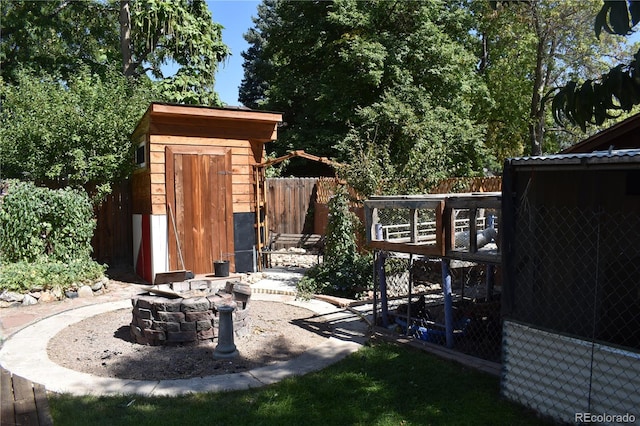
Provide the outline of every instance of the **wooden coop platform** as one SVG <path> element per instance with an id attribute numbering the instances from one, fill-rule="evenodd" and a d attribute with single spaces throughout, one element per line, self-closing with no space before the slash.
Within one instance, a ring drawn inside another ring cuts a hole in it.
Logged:
<path id="1" fill-rule="evenodd" d="M 364 201 L 367 245 L 374 249 L 467 261 L 497 264 L 501 262 L 499 234 L 500 225 L 501 193 L 497 192 L 477 193 L 377 196 Z"/>

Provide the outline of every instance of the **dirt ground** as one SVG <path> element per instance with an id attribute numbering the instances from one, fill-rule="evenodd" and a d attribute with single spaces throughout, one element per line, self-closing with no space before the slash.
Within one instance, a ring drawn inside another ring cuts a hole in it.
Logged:
<path id="1" fill-rule="evenodd" d="M 252 300 L 250 304 L 250 334 L 234 340 L 240 355 L 230 360 L 214 360 L 213 355 L 215 343 L 193 346 L 147 346 L 134 343 L 130 337 L 129 324 L 131 320 L 131 310 L 125 309 L 98 315 L 67 327 L 50 340 L 48 347 L 49 358 L 57 364 L 74 370 L 99 376 L 126 379 L 153 380 L 190 378 L 241 372 L 293 358 L 321 343 L 331 335 L 330 326 L 311 311 L 282 303 Z"/>

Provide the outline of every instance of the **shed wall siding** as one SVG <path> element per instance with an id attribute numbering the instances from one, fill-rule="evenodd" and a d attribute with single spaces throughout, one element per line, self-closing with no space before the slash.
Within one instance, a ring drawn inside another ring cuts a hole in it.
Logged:
<path id="1" fill-rule="evenodd" d="M 575 414 L 583 412 L 616 414 L 635 413 L 640 405 L 640 355 L 545 331 L 510 321 L 505 321 L 503 331 L 503 371 L 501 391 L 503 396 L 555 419 L 561 422 L 574 422 Z"/>
<path id="2" fill-rule="evenodd" d="M 150 175 L 151 195 L 150 201 L 153 214 L 166 214 L 165 148 L 169 145 L 174 146 L 200 146 L 230 148 L 232 153 L 232 183 L 233 213 L 239 213 L 255 212 L 254 202 L 255 198 L 253 165 L 262 161 L 262 157 L 256 158 L 255 152 L 263 153 L 262 149 L 256 149 L 249 140 L 239 140 L 193 137 L 150 135 L 150 151 L 151 163 L 149 171 Z"/>

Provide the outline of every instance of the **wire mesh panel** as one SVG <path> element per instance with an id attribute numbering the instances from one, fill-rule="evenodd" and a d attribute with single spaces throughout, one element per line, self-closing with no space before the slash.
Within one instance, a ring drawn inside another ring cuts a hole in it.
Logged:
<path id="1" fill-rule="evenodd" d="M 384 261 L 384 296 L 377 311 L 380 325 L 384 325 L 396 333 L 409 336 L 415 339 L 439 345 L 446 345 L 446 325 L 445 298 L 442 285 L 443 274 L 441 260 L 418 256 L 410 256 L 397 253 L 385 253 L 383 257 Z M 500 279 L 497 267 L 472 262 L 452 261 L 450 267 L 452 282 L 452 305 L 454 345 L 452 349 L 477 357 L 496 362 L 500 360 L 501 323 L 500 316 Z"/>
<path id="2" fill-rule="evenodd" d="M 502 385 L 505 395 L 563 422 L 584 421 L 584 413 L 628 414 L 640 419 L 640 244 L 640 218 L 639 214 L 569 207 L 530 206 L 524 201 L 517 210 L 513 252 L 510 258 L 510 289 L 505 300 L 504 362 L 505 372 Z"/>
<path id="3" fill-rule="evenodd" d="M 423 196 L 381 196 L 365 201 L 365 215 L 367 242 L 371 248 L 393 252 L 411 253 L 421 255 L 440 255 L 444 253 L 443 241 L 444 233 L 442 222 L 442 214 L 445 202 L 443 197 L 425 195 Z"/>

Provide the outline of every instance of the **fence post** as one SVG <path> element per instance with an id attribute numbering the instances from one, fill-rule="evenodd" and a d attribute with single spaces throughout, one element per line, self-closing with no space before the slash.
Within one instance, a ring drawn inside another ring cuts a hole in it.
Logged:
<path id="1" fill-rule="evenodd" d="M 380 293 L 382 314 L 382 323 L 385 328 L 389 325 L 388 314 L 388 308 L 387 289 L 385 269 L 385 259 L 386 257 L 383 251 L 378 251 L 378 255 L 376 260 L 378 273 Z M 376 238 L 380 240 L 382 239 L 382 225 L 376 222 L 375 228 Z"/>
<path id="2" fill-rule="evenodd" d="M 444 303 L 445 328 L 446 342 L 447 348 L 453 348 L 454 344 L 453 333 L 453 310 L 451 288 L 451 273 L 449 265 L 449 260 L 445 259 L 441 259 L 443 287 Z"/>
<path id="3" fill-rule="evenodd" d="M 492 300 L 493 298 L 494 282 L 494 278 L 495 266 L 491 264 L 487 264 L 486 269 L 486 301 L 488 302 Z M 487 216 L 487 228 L 495 228 L 495 217 L 492 213 Z"/>

